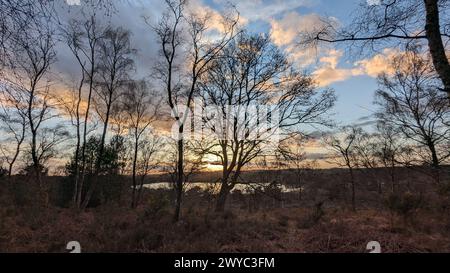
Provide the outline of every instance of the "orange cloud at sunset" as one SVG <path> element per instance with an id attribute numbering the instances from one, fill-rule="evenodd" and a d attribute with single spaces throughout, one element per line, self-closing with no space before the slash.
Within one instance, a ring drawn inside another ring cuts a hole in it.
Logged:
<path id="1" fill-rule="evenodd" d="M 191 13 L 202 18 L 207 18 L 207 28 L 213 31 L 217 31 L 221 33 L 228 31 L 228 27 L 225 21 L 225 16 L 216 10 L 210 7 L 206 6 L 199 0 L 189 1 L 189 9 Z M 234 10 L 230 10 L 226 15 L 232 17 L 228 19 L 239 19 L 238 20 L 237 24 L 242 26 L 248 23 L 247 19 L 241 15 L 237 18 L 237 14 L 229 14 Z"/>
<path id="2" fill-rule="evenodd" d="M 274 43 L 279 46 L 283 46 L 288 45 L 294 42 L 298 36 L 299 33 L 303 31 L 310 31 L 321 26 L 322 24 L 320 16 L 316 14 L 300 15 L 296 12 L 290 12 L 284 16 L 281 20 L 270 19 L 271 29 L 271 37 Z"/>
<path id="3" fill-rule="evenodd" d="M 388 48 L 383 50 L 382 54 L 378 54 L 369 59 L 362 60 L 355 63 L 364 73 L 364 74 L 368 75 L 372 77 L 377 77 L 379 74 L 384 73 L 392 74 L 394 71 L 391 65 L 391 63 L 395 56 L 401 53 L 396 49 Z"/>
<path id="4" fill-rule="evenodd" d="M 326 86 L 332 83 L 345 80 L 353 76 L 363 75 L 363 71 L 359 68 L 355 68 L 345 69 L 337 67 L 340 59 L 342 56 L 342 52 L 333 49 L 329 51 L 329 55 L 324 57 L 320 58 L 320 61 L 323 65 L 313 72 L 313 75 L 317 81 L 320 86 Z"/>
<path id="5" fill-rule="evenodd" d="M 394 72 L 390 64 L 395 56 L 402 53 L 397 50 L 388 48 L 381 53 L 376 55 L 371 58 L 355 62 L 351 68 L 339 68 L 338 65 L 343 54 L 342 51 L 334 50 L 330 50 L 327 56 L 321 57 L 320 60 L 321 66 L 313 72 L 313 74 L 320 86 L 326 86 L 336 82 L 344 81 L 351 77 L 365 75 L 372 77 L 376 77 L 382 73 L 386 73 L 390 74 Z"/>
<path id="6" fill-rule="evenodd" d="M 286 14 L 280 20 L 270 19 L 271 31 L 271 38 L 275 45 L 282 47 L 289 55 L 294 64 L 299 67 L 306 67 L 311 65 L 315 65 L 313 75 L 320 86 L 327 86 L 333 83 L 347 80 L 352 77 L 366 75 L 372 77 L 377 77 L 381 72 L 392 73 L 392 69 L 390 68 L 389 64 L 396 55 L 400 53 L 398 49 L 388 48 L 370 58 L 361 60 L 355 62 L 349 67 L 340 67 L 339 65 L 344 51 L 333 48 L 334 45 L 322 46 L 315 49 L 307 49 L 299 47 L 299 33 L 311 31 L 322 27 L 324 23 L 319 15 L 314 13 L 302 15 L 294 11 Z M 328 18 L 334 21 L 337 27 L 340 21 L 334 18 Z"/>

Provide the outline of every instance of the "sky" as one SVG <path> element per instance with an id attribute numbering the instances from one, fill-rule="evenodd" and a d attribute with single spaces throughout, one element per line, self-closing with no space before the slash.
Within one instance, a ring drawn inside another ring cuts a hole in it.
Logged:
<path id="1" fill-rule="evenodd" d="M 250 32 L 269 35 L 274 44 L 278 46 L 287 53 L 291 61 L 296 67 L 309 73 L 315 78 L 320 88 L 333 88 L 338 98 L 336 105 L 329 116 L 339 125 L 361 124 L 362 125 L 371 124 L 371 116 L 375 110 L 373 103 L 374 95 L 377 88 L 376 78 L 378 74 L 389 69 L 388 64 L 397 51 L 395 48 L 387 48 L 380 52 L 367 56 L 350 55 L 345 49 L 345 45 L 331 44 L 321 47 L 316 51 L 306 50 L 298 47 L 298 33 L 320 25 L 320 17 L 330 17 L 340 25 L 348 24 L 353 12 L 359 5 L 372 4 L 359 0 L 255 0 L 237 1 L 231 2 L 240 14 L 240 24 Z M 148 76 L 152 73 L 152 68 L 158 58 L 158 47 L 155 35 L 152 30 L 145 22 L 144 17 L 151 23 L 157 23 L 165 9 L 163 0 L 116 0 L 115 5 L 115 11 L 112 15 L 103 19 L 105 23 L 116 27 L 120 26 L 131 31 L 132 45 L 137 51 L 135 78 L 140 78 Z M 54 69 L 67 86 L 74 85 L 79 77 L 79 68 L 72 54 L 63 42 L 57 45 L 58 59 Z M 212 24 L 219 14 L 230 7 L 230 0 L 189 0 L 189 9 L 196 12 L 210 12 Z M 79 16 L 80 0 L 65 0 L 71 8 L 63 7 L 65 14 L 61 17 L 64 21 Z M 306 152 L 312 155 L 319 155 L 325 153 L 323 145 L 318 142 L 313 142 L 306 147 Z"/>
<path id="2" fill-rule="evenodd" d="M 360 57 L 347 54 L 342 45 L 335 44 L 322 47 L 316 52 L 306 51 L 297 47 L 299 31 L 311 29 L 319 23 L 319 16 L 333 17 L 339 24 L 346 25 L 354 10 L 361 4 L 366 2 L 359 0 L 252 0 L 241 1 L 217 0 L 189 0 L 191 9 L 202 12 L 219 13 L 227 9 L 231 2 L 240 13 L 241 22 L 251 32 L 269 34 L 273 42 L 287 52 L 294 64 L 301 69 L 311 73 L 316 79 L 321 87 L 332 87 L 336 92 L 338 100 L 333 111 L 333 117 L 339 125 L 366 123 L 368 117 L 374 112 L 373 99 L 374 92 L 377 88 L 376 77 L 379 73 L 385 71 L 389 57 L 393 55 L 396 49 L 388 49 L 373 56 Z M 116 2 L 116 13 L 110 18 L 108 23 L 130 29 L 132 33 L 133 46 L 138 50 L 137 67 L 136 72 L 138 77 L 148 76 L 150 72 L 150 68 L 155 61 L 158 51 L 154 35 L 150 29 L 144 22 L 143 16 L 148 17 L 151 22 L 156 22 L 164 9 L 164 4 L 162 0 L 122 0 Z M 67 48 L 60 48 L 58 70 L 69 75 L 68 79 L 76 77 L 77 67 L 73 62 L 73 58 Z M 80 0 L 66 0 L 75 10 Z"/>
<path id="3" fill-rule="evenodd" d="M 316 75 L 320 85 L 330 87 L 335 90 L 338 97 L 333 117 L 339 125 L 358 124 L 365 124 L 369 116 L 374 113 L 373 98 L 374 92 L 377 88 L 376 77 L 378 73 L 383 71 L 389 59 L 391 51 L 387 51 L 386 54 L 378 54 L 373 58 L 366 59 L 362 57 L 348 56 L 341 45 L 330 45 L 317 54 L 313 52 L 305 52 L 295 47 L 298 31 L 310 29 L 316 24 L 319 16 L 333 17 L 342 25 L 348 24 L 353 11 L 364 1 L 356 0 L 251 0 L 237 2 L 236 7 L 243 17 L 248 20 L 247 27 L 250 31 L 270 33 L 273 41 L 278 45 L 284 48 L 294 56 L 300 55 L 304 57 L 293 61 L 300 67 Z M 203 2 L 208 6 L 218 10 L 227 0 L 208 0 Z M 359 62 L 364 62 L 363 66 L 354 64 Z"/>

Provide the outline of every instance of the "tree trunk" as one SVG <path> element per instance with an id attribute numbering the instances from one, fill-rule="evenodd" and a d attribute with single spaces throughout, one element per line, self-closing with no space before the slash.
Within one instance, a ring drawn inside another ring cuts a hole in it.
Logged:
<path id="1" fill-rule="evenodd" d="M 87 126 L 89 118 L 91 102 L 92 100 L 93 86 L 94 84 L 93 79 L 95 68 L 95 49 L 94 51 L 91 45 L 91 65 L 89 75 L 89 88 L 87 104 L 84 118 L 83 129 L 83 142 L 81 154 L 81 175 L 79 183 L 79 187 L 78 194 L 76 202 L 78 208 L 80 209 L 82 205 L 82 194 L 84 183 L 85 178 L 86 158 L 86 154 L 87 132 Z"/>
<path id="2" fill-rule="evenodd" d="M 78 89 L 78 98 L 76 108 L 76 134 L 77 140 L 75 154 L 75 180 L 74 191 L 72 201 L 74 206 L 77 207 L 77 198 L 79 189 L 80 171 L 80 166 L 79 162 L 80 156 L 81 134 L 80 129 L 81 126 L 80 121 L 80 108 L 82 97 L 82 90 L 85 77 L 84 75 L 84 71 L 82 71 L 82 76 Z"/>
<path id="3" fill-rule="evenodd" d="M 85 209 L 88 205 L 97 186 L 98 182 L 98 176 L 100 171 L 102 158 L 103 158 L 104 148 L 106 140 L 106 137 L 109 120 L 110 112 L 111 110 L 112 92 L 110 92 L 109 99 L 109 104 L 108 104 L 106 113 L 105 122 L 103 129 L 99 150 L 98 157 L 95 164 L 94 177 L 94 178 L 90 187 L 89 188 L 81 207 L 81 209 Z"/>
<path id="4" fill-rule="evenodd" d="M 430 141 L 428 145 L 432 158 L 432 167 L 435 168 L 439 168 L 439 161 L 436 150 L 435 145 L 431 142 Z"/>
<path id="5" fill-rule="evenodd" d="M 445 52 L 445 48 L 442 39 L 440 28 L 439 13 L 438 0 L 424 0 L 425 4 L 426 14 L 426 24 L 425 29 L 429 47 L 430 52 L 436 72 L 437 72 L 444 86 L 444 91 L 448 93 L 450 103 L 450 65 Z"/>
<path id="6" fill-rule="evenodd" d="M 354 211 L 356 211 L 356 203 L 355 188 L 355 184 L 353 170 L 350 166 L 349 169 L 351 181 L 352 195 L 352 197 L 351 195 L 352 209 Z"/>
<path id="7" fill-rule="evenodd" d="M 136 190 L 137 186 L 136 177 L 136 168 L 137 162 L 138 148 L 138 144 L 139 140 L 137 139 L 136 138 L 135 142 L 133 159 L 132 174 L 132 181 L 133 185 L 132 194 L 132 205 L 131 203 L 132 208 L 136 208 L 137 206 L 137 195 Z"/>
<path id="8" fill-rule="evenodd" d="M 38 185 L 41 190 L 42 186 L 41 177 L 40 163 L 38 158 L 37 155 L 36 146 L 37 148 L 36 138 L 37 140 L 37 134 L 35 130 L 32 130 L 32 137 L 31 152 L 33 164 L 34 169 Z"/>
<path id="9" fill-rule="evenodd" d="M 378 194 L 381 195 L 382 193 L 382 181 L 380 179 L 376 178 L 378 190 Z"/>
<path id="10" fill-rule="evenodd" d="M 75 207 L 77 203 L 77 199 L 79 188 L 79 171 L 80 173 L 79 166 L 79 160 L 80 140 L 80 135 L 79 128 L 77 128 L 77 141 L 75 153 L 75 168 L 74 187 L 74 191 L 72 199 L 74 205 Z"/>
<path id="11" fill-rule="evenodd" d="M 389 165 L 390 170 L 391 186 L 392 193 L 395 194 L 396 192 L 395 174 L 395 158 L 392 156 L 390 159 L 390 167 Z"/>
<path id="12" fill-rule="evenodd" d="M 391 188 L 393 195 L 396 192 L 395 187 L 395 175 L 394 171 L 395 173 L 394 167 L 392 167 L 390 173 L 391 171 Z"/>
<path id="13" fill-rule="evenodd" d="M 216 204 L 216 206 L 215 211 L 219 213 L 224 212 L 225 210 L 226 203 L 230 188 L 229 190 L 229 188 L 227 184 L 227 180 L 222 180 L 222 184 L 221 187 Z"/>
<path id="14" fill-rule="evenodd" d="M 20 153 L 20 149 L 25 137 L 25 127 L 24 125 L 21 137 L 18 142 L 16 148 L 14 155 L 9 165 L 8 172 L 8 177 L 11 178 L 12 176 L 13 167 Z"/>
<path id="15" fill-rule="evenodd" d="M 177 171 L 176 192 L 176 204 L 174 218 L 174 222 L 178 222 L 180 218 L 181 206 L 182 200 L 184 172 L 183 169 L 183 158 L 184 148 L 183 135 L 182 137 L 183 131 L 183 126 L 182 124 L 179 128 L 179 134 L 180 138 L 178 141 L 178 152 Z"/>
<path id="16" fill-rule="evenodd" d="M 431 154 L 431 162 L 432 174 L 435 181 L 438 185 L 440 182 L 440 164 L 436 149 L 435 144 L 430 140 L 428 140 L 428 147 Z"/>
<path id="17" fill-rule="evenodd" d="M 141 176 L 140 181 L 139 187 L 137 195 L 137 199 L 136 203 L 137 205 L 141 202 L 142 196 L 143 187 L 146 175 L 145 176 L 145 172 L 144 175 Z"/>

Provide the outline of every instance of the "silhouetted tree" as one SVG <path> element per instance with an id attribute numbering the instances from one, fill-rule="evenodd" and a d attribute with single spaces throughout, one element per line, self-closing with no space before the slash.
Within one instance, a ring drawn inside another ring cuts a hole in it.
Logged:
<path id="1" fill-rule="evenodd" d="M 348 26 L 338 27 L 335 18 L 322 18 L 322 22 L 313 28 L 313 31 L 301 34 L 301 43 L 305 45 L 317 44 L 319 42 L 337 43 L 342 42 L 359 45 L 362 50 L 376 50 L 380 47 L 405 44 L 407 48 L 411 43 L 425 41 L 433 61 L 434 67 L 449 98 L 450 98 L 450 64 L 445 52 L 450 37 L 449 28 L 449 8 L 450 2 L 446 0 L 385 0 L 373 5 L 364 0 L 361 4 L 359 9 L 353 11 L 353 20 Z"/>
<path id="2" fill-rule="evenodd" d="M 351 202 L 353 211 L 356 211 L 356 183 L 354 174 L 354 170 L 358 165 L 358 161 L 356 145 L 363 134 L 362 128 L 352 127 L 344 127 L 336 134 L 331 134 L 325 137 L 325 142 L 331 149 L 332 153 L 332 158 L 337 165 L 344 167 L 348 169 L 350 175 L 351 197 Z"/>
<path id="3" fill-rule="evenodd" d="M 79 208 L 81 207 L 85 170 L 85 151 L 82 147 L 86 147 L 87 137 L 90 130 L 88 126 L 88 122 L 91 117 L 91 107 L 94 88 L 94 81 L 97 71 L 97 64 L 99 56 L 99 43 L 104 33 L 103 27 L 99 25 L 95 9 L 91 11 L 90 17 L 83 15 L 90 18 L 73 20 L 66 26 L 62 30 L 68 46 L 80 66 L 81 78 L 79 82 L 76 95 L 71 105 L 66 107 L 71 117 L 72 122 L 76 129 L 76 151 L 75 164 L 77 171 L 74 176 L 74 181 L 75 185 L 73 199 L 74 204 Z M 83 93 L 83 88 L 86 83 L 88 85 L 86 97 Z M 85 109 L 81 109 L 82 101 L 85 101 L 86 105 Z"/>
<path id="4" fill-rule="evenodd" d="M 30 135 L 30 152 L 32 161 L 36 168 L 36 179 L 38 184 L 42 186 L 39 167 L 43 163 L 39 161 L 38 148 L 39 137 L 43 122 L 52 117 L 51 112 L 49 74 L 51 66 L 56 61 L 56 54 L 54 49 L 55 41 L 55 31 L 53 25 L 48 21 L 49 15 L 41 9 L 46 8 L 45 4 L 34 1 L 24 1 L 22 6 L 16 6 L 11 2 L 8 1 L 0 8 L 8 10 L 5 16 L 7 16 L 9 30 L 1 30 L 8 32 L 8 38 L 2 41 L 2 45 L 5 53 L 3 63 L 8 71 L 8 75 L 4 74 L 5 85 L 16 94 L 13 96 L 26 104 L 27 130 Z M 16 11 L 14 7 L 18 7 L 24 10 Z"/>
<path id="5" fill-rule="evenodd" d="M 99 156 L 97 164 L 98 171 L 100 171 L 101 158 L 103 157 L 105 142 L 112 109 L 120 96 L 122 89 L 129 81 L 129 74 L 134 67 L 134 62 L 132 58 L 134 51 L 131 47 L 130 42 L 130 33 L 122 28 L 112 29 L 114 28 L 107 28 L 102 36 L 102 38 L 99 42 L 99 58 L 97 78 L 95 80 L 97 86 L 96 90 L 96 109 L 103 123 L 103 128 L 99 148 Z M 95 179 L 87 192 L 86 196 L 81 207 L 85 208 L 89 202 L 89 200 L 95 190 L 96 184 Z"/>
<path id="6" fill-rule="evenodd" d="M 149 173 L 153 170 L 158 168 L 161 161 L 162 154 L 162 150 L 164 146 L 163 138 L 152 134 L 143 136 L 139 143 L 139 148 L 136 165 L 136 173 L 139 177 L 139 183 L 137 186 L 137 191 L 134 202 L 134 206 L 137 207 L 141 201 L 144 184 L 146 178 Z"/>
<path id="7" fill-rule="evenodd" d="M 24 143 L 28 126 L 27 119 L 27 109 L 24 97 L 20 95 L 20 92 L 16 92 L 16 90 L 10 90 L 11 86 L 3 86 L 2 97 L 0 100 L 2 113 L 0 113 L 1 129 L 4 133 L 3 141 L 5 142 L 5 145 L 0 145 L 0 150 L 2 157 L 8 165 L 8 176 L 11 177 L 13 172 L 14 165 L 19 157 L 23 143 Z"/>
<path id="8" fill-rule="evenodd" d="M 132 161 L 132 180 L 133 184 L 132 195 L 132 208 L 136 208 L 138 200 L 138 191 L 141 192 L 142 184 L 139 189 L 137 184 L 138 160 L 139 149 L 142 145 L 141 140 L 144 134 L 150 133 L 150 124 L 156 120 L 158 112 L 158 106 L 161 102 L 156 93 L 152 91 L 145 81 L 139 81 L 135 82 L 131 82 L 128 86 L 122 97 L 121 104 L 122 110 L 119 115 L 123 115 L 125 118 L 124 124 L 130 136 L 131 136 L 133 149 L 131 161 Z M 155 151 L 149 148 L 152 146 L 143 146 L 148 149 L 144 151 L 147 153 L 143 156 L 147 162 Z M 144 169 L 149 167 L 148 162 L 144 166 Z M 148 172 L 144 171 L 145 175 Z"/>
<path id="9" fill-rule="evenodd" d="M 450 133 L 450 129 L 444 122 L 450 119 L 450 106 L 445 100 L 445 95 L 437 89 L 440 83 L 436 81 L 435 73 L 428 61 L 413 50 L 394 58 L 392 65 L 395 70 L 394 75 L 385 74 L 379 77 L 379 82 L 380 88 L 377 92 L 377 104 L 381 106 L 377 116 L 383 123 L 399 130 L 405 139 L 417 145 L 413 152 L 417 153 L 410 159 L 420 164 L 425 163 L 437 170 L 441 164 L 447 160 L 450 156 L 449 145 Z M 423 153 L 422 148 L 426 147 L 428 152 Z"/>
<path id="10" fill-rule="evenodd" d="M 264 35 L 252 35 L 242 32 L 225 47 L 219 58 L 211 63 L 201 82 L 200 89 L 205 105 L 214 108 L 206 113 L 205 122 L 206 129 L 212 132 L 213 143 L 202 148 L 208 153 L 218 157 L 223 167 L 221 182 L 221 189 L 217 200 L 216 211 L 224 211 L 227 197 L 237 183 L 243 169 L 251 161 L 265 152 L 276 149 L 277 144 L 276 137 L 283 139 L 290 130 L 299 131 L 299 125 L 328 124 L 324 115 L 334 104 L 335 98 L 333 90 L 318 91 L 311 78 L 296 71 L 287 60 L 287 56 Z M 266 111 L 262 110 L 263 106 L 267 106 Z M 257 109 L 261 105 L 261 112 Z M 268 124 L 266 129 L 263 124 Z"/>
<path id="11" fill-rule="evenodd" d="M 98 171 L 98 175 L 117 175 L 124 166 L 120 161 L 120 154 L 124 151 L 125 147 L 122 138 L 113 138 L 109 144 L 105 146 L 104 153 L 102 157 L 99 156 L 99 150 L 98 148 L 101 142 L 100 137 L 91 136 L 86 144 L 85 151 L 86 149 L 86 175 L 93 178 L 96 173 L 96 165 L 99 160 L 100 162 L 100 170 Z M 75 153 L 66 165 L 66 173 L 72 176 L 76 175 Z"/>
<path id="12" fill-rule="evenodd" d="M 185 177 L 184 172 L 184 125 L 190 109 L 199 78 L 206 72 L 209 63 L 217 57 L 221 51 L 229 42 L 235 34 L 234 32 L 237 19 L 230 17 L 224 17 L 223 28 L 218 39 L 213 42 L 209 41 L 205 36 L 208 29 L 208 13 L 204 16 L 199 16 L 195 14 L 189 14 L 185 11 L 186 5 L 186 0 L 165 0 L 167 10 L 158 24 L 153 28 L 157 36 L 160 47 L 162 61 L 158 63 L 155 69 L 158 78 L 162 80 L 167 93 L 167 101 L 171 110 L 172 115 L 178 128 L 177 143 L 178 141 L 177 180 L 176 186 L 177 198 L 174 219 L 174 221 L 178 221 L 180 216 L 181 202 Z M 188 65 L 186 71 L 180 68 L 180 64 Z"/>
<path id="13" fill-rule="evenodd" d="M 390 126 L 382 122 L 377 125 L 377 132 L 375 135 L 374 155 L 379 163 L 379 164 L 389 170 L 389 174 L 391 183 L 391 193 L 396 194 L 397 185 L 395 173 L 397 167 L 401 165 L 401 156 L 405 148 L 402 142 L 401 133 L 397 130 Z"/>

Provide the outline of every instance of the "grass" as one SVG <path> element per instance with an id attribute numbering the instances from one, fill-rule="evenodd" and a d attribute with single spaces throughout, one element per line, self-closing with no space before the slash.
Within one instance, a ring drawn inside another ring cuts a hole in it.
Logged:
<path id="1" fill-rule="evenodd" d="M 194 189 L 185 195 L 181 220 L 177 223 L 172 223 L 173 199 L 171 192 L 160 190 L 149 190 L 145 192 L 142 204 L 135 210 L 130 209 L 129 193 L 123 192 L 117 197 L 81 213 L 61 204 L 60 200 L 45 207 L 36 205 L 32 187 L 9 188 L 3 184 L 0 188 L 0 252 L 68 252 L 65 245 L 70 241 L 79 241 L 83 252 L 167 252 L 171 253 L 188 252 L 332 252 L 367 253 L 366 246 L 369 241 L 379 241 L 383 252 L 450 252 L 450 216 L 448 212 L 450 201 L 449 197 L 430 194 L 421 195 L 421 205 L 410 208 L 408 200 L 412 200 L 409 195 L 397 202 L 386 203 L 388 196 L 379 196 L 376 192 L 359 187 L 357 212 L 350 210 L 345 195 L 336 197 L 333 188 L 312 189 L 299 201 L 297 194 L 284 194 L 285 203 L 275 202 L 268 196 L 234 194 L 230 196 L 227 212 L 220 214 L 214 213 L 214 197 Z M 408 207 L 407 215 L 402 215 L 403 207 Z M 321 198 L 332 193 L 334 198 Z M 56 196 L 62 192 L 54 190 Z"/>

